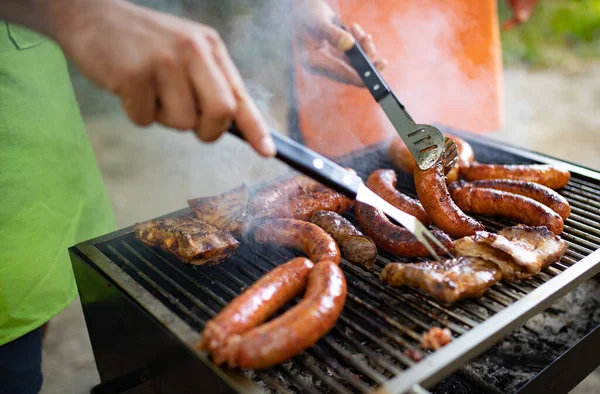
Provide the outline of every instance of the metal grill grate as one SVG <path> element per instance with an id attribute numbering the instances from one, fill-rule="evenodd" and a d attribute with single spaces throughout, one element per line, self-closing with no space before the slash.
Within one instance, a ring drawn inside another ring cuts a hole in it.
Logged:
<path id="1" fill-rule="evenodd" d="M 345 261 L 341 264 L 348 283 L 348 298 L 342 315 L 335 328 L 314 346 L 289 362 L 266 371 L 249 374 L 263 386 L 279 392 L 332 392 L 343 393 L 368 392 L 416 364 L 411 354 L 415 352 L 426 354 L 420 347 L 421 335 L 434 326 L 449 328 L 454 337 L 459 337 L 529 293 L 600 247 L 600 185 L 582 176 L 574 175 L 568 186 L 560 192 L 571 202 L 572 215 L 566 222 L 563 237 L 569 244 L 569 250 L 561 261 L 544 270 L 535 277 L 520 283 L 498 283 L 481 297 L 462 301 L 450 306 L 443 305 L 415 290 L 407 288 L 397 289 L 382 285 L 378 279 L 381 269 L 390 261 L 409 261 L 381 253 L 373 270 L 366 271 Z M 236 255 L 220 265 L 197 267 L 186 265 L 160 250 L 148 247 L 136 240 L 133 232 L 95 245 L 98 249 L 171 310 L 197 331 L 227 303 L 266 272 L 300 254 L 292 250 L 244 241 Z M 343 164 L 352 167 L 364 178 L 376 168 L 392 168 L 385 151 L 377 149 L 348 159 Z M 533 161 L 474 142 L 473 147 L 479 162 L 529 163 Z M 415 193 L 412 177 L 398 173 L 398 189 L 414 197 Z M 496 231 L 514 223 L 479 217 L 489 231 Z M 347 217 L 354 222 L 352 214 Z"/>

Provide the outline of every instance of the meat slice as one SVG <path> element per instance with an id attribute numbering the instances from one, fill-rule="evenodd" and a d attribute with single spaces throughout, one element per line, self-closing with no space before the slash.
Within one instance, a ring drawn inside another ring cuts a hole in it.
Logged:
<path id="1" fill-rule="evenodd" d="M 544 227 L 517 226 L 502 230 L 497 234 L 482 231 L 473 236 L 463 238 L 455 241 L 455 252 L 461 256 L 470 256 L 483 258 L 497 264 L 502 272 L 503 279 L 510 281 L 516 281 L 528 278 L 536 274 L 543 268 L 559 260 L 564 254 L 567 248 L 567 243 Z"/>
<path id="2" fill-rule="evenodd" d="M 380 280 L 385 283 L 398 287 L 404 285 L 419 289 L 443 302 L 451 303 L 464 298 L 481 296 L 488 288 L 501 279 L 501 272 L 495 264 L 477 257 L 458 257 L 460 258 L 446 260 L 442 262 L 432 261 L 406 264 L 402 263 L 390 263 L 381 271 Z"/>
<path id="3" fill-rule="evenodd" d="M 235 188 L 219 195 L 188 200 L 188 204 L 197 218 L 223 231 L 239 234 L 243 232 L 243 225 L 246 220 L 246 213 L 248 201 L 248 190 L 245 183 Z"/>
<path id="4" fill-rule="evenodd" d="M 143 223 L 136 223 L 134 227 L 137 238 L 144 243 L 151 246 L 157 246 L 174 255 L 183 261 L 196 265 L 221 262 L 238 249 L 239 243 L 233 236 L 205 222 L 190 216 L 182 216 L 173 218 L 151 220 Z"/>
<path id="5" fill-rule="evenodd" d="M 553 233 L 543 226 L 534 227 L 521 225 L 512 227 L 506 228 L 498 232 L 498 235 L 502 236 L 522 248 L 535 254 L 540 262 L 543 269 L 558 261 L 564 256 L 568 248 L 568 243 Z"/>

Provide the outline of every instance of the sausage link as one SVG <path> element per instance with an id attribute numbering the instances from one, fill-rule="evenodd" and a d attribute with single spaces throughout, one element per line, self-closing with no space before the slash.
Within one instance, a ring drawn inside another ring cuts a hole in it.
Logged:
<path id="1" fill-rule="evenodd" d="M 457 187 L 452 189 L 452 196 L 460 208 L 468 212 L 490 216 L 501 216 L 520 223 L 535 226 L 545 226 L 551 231 L 556 234 L 560 234 L 563 230 L 564 223 L 561 217 L 555 212 L 548 207 L 530 198 L 507 192 L 498 190 L 482 188 L 461 188 Z"/>
<path id="2" fill-rule="evenodd" d="M 438 161 L 434 166 L 427 170 L 423 171 L 417 167 L 414 172 L 415 184 L 418 196 L 431 221 L 440 229 L 445 232 L 454 237 L 461 237 L 475 234 L 476 232 L 484 229 L 483 225 L 474 219 L 466 215 L 453 201 L 447 188 L 444 178 L 442 161 Z"/>
<path id="3" fill-rule="evenodd" d="M 210 351 L 217 363 L 224 362 L 222 350 L 232 335 L 244 333 L 265 321 L 279 309 L 303 291 L 306 285 L 310 271 L 314 265 L 311 261 L 303 257 L 299 257 L 275 268 L 259 279 L 255 283 L 234 299 L 211 320 L 206 325 L 201 336 L 201 340 L 197 345 L 197 349 Z"/>
<path id="4" fill-rule="evenodd" d="M 255 228 L 254 237 L 257 243 L 273 243 L 303 251 L 307 255 L 309 259 L 315 263 L 325 260 L 329 260 L 339 264 L 341 259 L 341 253 L 334 239 L 324 230 L 312 223 L 293 219 L 271 219 L 259 225 Z"/>
<path id="5" fill-rule="evenodd" d="M 528 197 L 545 205 L 560 215 L 564 221 L 570 214 L 571 210 L 569 202 L 564 197 L 554 190 L 534 182 L 527 182 L 518 180 L 496 179 L 492 180 L 481 180 L 468 183 L 460 182 L 455 185 L 451 185 L 450 188 L 457 187 L 467 187 L 488 188 L 512 193 Z"/>
<path id="6" fill-rule="evenodd" d="M 393 206 L 417 218 L 423 225 L 429 225 L 430 221 L 420 202 L 400 192 L 396 188 L 397 180 L 397 176 L 394 170 L 388 169 L 379 169 L 370 174 L 366 182 L 367 187 L 377 194 Z"/>
<path id="7" fill-rule="evenodd" d="M 358 203 L 356 209 L 356 214 L 360 226 L 363 232 L 373 239 L 373 240 L 378 247 L 388 252 L 397 256 L 414 257 L 428 257 L 429 253 L 423 244 L 422 244 L 406 229 L 394 224 L 379 210 L 365 204 Z M 432 231 L 432 233 L 449 251 L 453 251 L 453 242 L 446 234 L 440 231 Z M 436 249 L 438 253 L 442 253 L 442 251 Z"/>
<path id="8" fill-rule="evenodd" d="M 347 291 L 347 285 L 343 274 L 338 264 L 330 261 L 322 261 L 314 266 L 309 276 L 307 290 L 302 300 L 296 305 L 280 316 L 240 336 L 233 336 L 226 348 L 227 359 L 230 367 L 239 367 L 243 369 L 263 369 L 283 362 L 300 353 L 311 346 L 333 328 L 342 311 L 345 302 Z"/>
<path id="9" fill-rule="evenodd" d="M 323 211 L 316 211 L 309 220 L 320 227 L 333 237 L 340 249 L 344 258 L 354 264 L 356 264 L 368 269 L 372 268 L 377 256 L 377 248 L 372 239 L 364 235 L 358 230 L 347 220 L 335 212 Z"/>
<path id="10" fill-rule="evenodd" d="M 491 179 L 511 179 L 537 183 L 553 189 L 559 189 L 565 186 L 570 180 L 570 171 L 555 166 L 534 164 L 532 165 L 511 165 L 489 164 L 473 163 L 464 173 L 465 178 L 469 181 Z"/>

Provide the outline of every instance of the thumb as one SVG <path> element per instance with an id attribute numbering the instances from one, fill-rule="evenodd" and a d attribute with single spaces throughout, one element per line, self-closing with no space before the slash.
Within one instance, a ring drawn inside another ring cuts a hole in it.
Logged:
<path id="1" fill-rule="evenodd" d="M 322 27 L 322 33 L 325 37 L 328 42 L 339 50 L 344 52 L 350 49 L 354 44 L 355 40 L 351 34 L 340 27 L 329 21 Z"/>

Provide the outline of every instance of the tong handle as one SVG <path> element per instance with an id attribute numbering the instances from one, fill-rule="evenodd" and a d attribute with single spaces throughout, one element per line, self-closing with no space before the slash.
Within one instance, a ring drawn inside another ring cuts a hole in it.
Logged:
<path id="1" fill-rule="evenodd" d="M 368 57 L 357 41 L 348 51 L 345 52 L 345 53 L 351 65 L 356 71 L 363 82 L 377 102 L 381 101 L 385 97 L 390 94 L 391 90 L 374 65 Z"/>
<path id="2" fill-rule="evenodd" d="M 355 199 L 362 181 L 360 177 L 323 156 L 304 146 L 275 131 L 270 131 L 270 134 L 273 139 L 276 149 L 276 157 L 298 171 L 326 185 L 352 199 Z M 244 140 L 243 135 L 234 123 L 228 132 Z"/>

